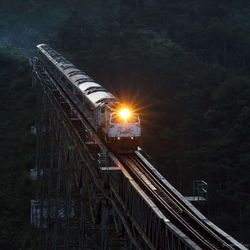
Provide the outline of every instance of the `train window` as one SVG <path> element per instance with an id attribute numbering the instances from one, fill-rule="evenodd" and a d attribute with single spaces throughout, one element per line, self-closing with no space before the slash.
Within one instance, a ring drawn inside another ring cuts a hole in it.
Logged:
<path id="1" fill-rule="evenodd" d="M 128 120 L 127 118 L 126 123 L 132 123 L 130 124 L 134 123 L 138 123 L 139 121 L 138 116 L 135 115 L 131 116 Z M 115 115 L 112 115 L 111 119 L 111 123 L 123 123 L 123 119 L 122 121 L 121 118 L 118 116 L 114 114 Z"/>
<path id="2" fill-rule="evenodd" d="M 69 69 L 71 69 L 69 68 L 75 69 L 75 66 L 71 64 L 67 65 L 67 64 L 60 67 L 64 70 Z"/>
<path id="3" fill-rule="evenodd" d="M 111 118 L 111 123 L 120 123 L 120 120 L 118 116 L 117 115 L 113 115 Z"/>
<path id="4" fill-rule="evenodd" d="M 73 90 L 73 86 L 69 83 L 67 81 L 67 86 L 72 92 Z"/>
<path id="5" fill-rule="evenodd" d="M 83 102 L 83 97 L 82 93 L 81 93 L 78 91 L 76 91 L 76 95 L 78 99 L 82 102 Z"/>
<path id="6" fill-rule="evenodd" d="M 107 90 L 106 90 L 102 87 L 92 87 L 85 90 L 85 91 L 87 95 L 91 94 L 92 93 L 100 91 L 105 92 L 107 92 Z"/>
<path id="7" fill-rule="evenodd" d="M 112 98 L 103 98 L 101 99 L 96 102 L 97 104 L 102 103 L 106 103 L 110 102 L 117 99 Z"/>
<path id="8" fill-rule="evenodd" d="M 83 72 L 78 70 L 79 71 L 72 71 L 67 74 L 71 77 L 79 74 L 79 75 L 82 74 L 83 74 Z"/>
<path id="9" fill-rule="evenodd" d="M 76 84 L 79 85 L 82 83 L 93 81 L 91 78 L 86 77 L 82 77 L 82 78 L 75 81 Z"/>
<path id="10" fill-rule="evenodd" d="M 128 119 L 128 123 L 137 123 L 139 121 L 137 116 L 133 115 L 135 116 L 132 116 L 132 117 Z"/>
<path id="11" fill-rule="evenodd" d="M 86 100 L 85 105 L 86 109 L 89 110 L 90 113 L 92 110 L 90 103 L 87 101 Z"/>

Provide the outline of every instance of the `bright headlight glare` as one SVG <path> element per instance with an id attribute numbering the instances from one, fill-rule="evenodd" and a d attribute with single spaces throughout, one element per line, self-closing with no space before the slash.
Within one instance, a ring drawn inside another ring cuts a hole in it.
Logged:
<path id="1" fill-rule="evenodd" d="M 131 111 L 127 108 L 121 108 L 118 113 L 120 118 L 124 119 L 122 120 L 127 120 L 131 115 Z"/>

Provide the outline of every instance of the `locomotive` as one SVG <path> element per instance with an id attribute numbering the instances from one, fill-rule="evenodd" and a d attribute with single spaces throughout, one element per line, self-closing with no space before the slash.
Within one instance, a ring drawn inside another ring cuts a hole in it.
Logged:
<path id="1" fill-rule="evenodd" d="M 80 70 L 49 46 L 44 44 L 37 45 L 39 59 L 42 63 L 46 71 L 53 76 L 53 77 L 63 89 L 71 100 L 78 108 L 91 126 L 101 138 L 105 141 L 106 145 L 114 151 L 120 153 L 128 153 L 137 149 L 141 135 L 141 128 L 140 119 L 137 113 L 128 106 L 123 104 L 114 96 L 103 87 L 92 79 L 84 72 Z"/>

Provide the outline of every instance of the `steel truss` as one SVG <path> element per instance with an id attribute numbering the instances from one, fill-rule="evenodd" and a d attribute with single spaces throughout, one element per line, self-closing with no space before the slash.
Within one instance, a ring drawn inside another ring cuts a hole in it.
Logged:
<path id="1" fill-rule="evenodd" d="M 183 239 L 178 239 L 176 232 L 172 231 L 168 242 L 164 241 L 160 242 L 169 232 L 165 229 L 159 233 L 159 228 L 165 228 L 159 216 L 152 208 L 150 201 L 139 187 L 133 181 L 129 175 L 122 171 L 118 164 L 111 160 L 105 149 L 97 143 L 89 128 L 84 126 L 76 113 L 54 85 L 53 81 L 35 58 L 33 64 L 33 85 L 37 91 L 37 111 L 39 116 L 37 122 L 37 150 L 38 192 L 37 199 L 40 205 L 39 214 L 39 245 L 40 249 L 159 249 L 161 244 L 167 244 L 170 249 L 180 249 L 180 245 L 184 246 Z"/>
<path id="2" fill-rule="evenodd" d="M 70 103 L 66 94 L 42 66 L 37 58 L 32 59 L 33 70 L 32 74 L 33 78 L 32 82 L 37 92 L 37 112 L 39 116 L 37 122 L 37 154 L 38 190 L 36 199 L 39 206 L 39 225 L 37 231 L 39 235 L 39 249 L 75 249 L 174 249 L 201 249 L 166 218 L 153 202 L 123 167 L 112 153 L 108 153 L 106 148 L 92 130 L 74 105 Z"/>

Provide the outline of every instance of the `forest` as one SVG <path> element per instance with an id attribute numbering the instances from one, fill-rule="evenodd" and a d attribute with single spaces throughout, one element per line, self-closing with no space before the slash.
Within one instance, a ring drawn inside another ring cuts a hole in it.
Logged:
<path id="1" fill-rule="evenodd" d="M 142 148 L 146 151 L 158 170 L 180 191 L 185 195 L 192 195 L 192 181 L 202 179 L 208 183 L 208 202 L 197 206 L 208 218 L 241 242 L 249 245 L 250 225 L 250 88 L 250 32 L 250 2 L 246 0 L 209 1 L 181 0 L 177 1 L 169 0 L 109 0 L 63 1 L 33 0 L 25 1 L 11 0 L 0 4 L 0 87 L 1 91 L 0 108 L 1 115 L 0 130 L 1 163 L 0 187 L 1 207 L 2 215 L 0 219 L 0 249 L 32 249 L 32 229 L 29 225 L 29 215 L 30 197 L 34 195 L 32 185 L 29 179 L 29 169 L 33 167 L 35 156 L 35 138 L 30 135 L 30 127 L 36 120 L 35 95 L 32 90 L 28 58 L 35 54 L 35 44 L 42 43 L 49 44 L 122 100 L 132 103 L 139 109 L 143 128 Z"/>

